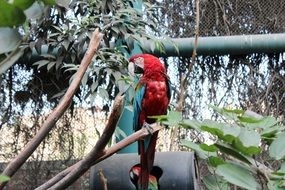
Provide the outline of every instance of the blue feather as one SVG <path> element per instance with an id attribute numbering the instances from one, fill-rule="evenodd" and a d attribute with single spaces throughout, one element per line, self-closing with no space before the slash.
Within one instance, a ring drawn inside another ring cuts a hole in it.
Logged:
<path id="1" fill-rule="evenodd" d="M 134 120 L 133 124 L 134 122 L 133 128 L 135 131 L 139 130 L 141 126 L 139 126 L 139 116 L 142 110 L 142 101 L 144 96 L 145 90 L 145 86 L 141 85 L 138 85 L 136 89 L 136 93 L 135 95 L 133 107 L 134 111 Z"/>

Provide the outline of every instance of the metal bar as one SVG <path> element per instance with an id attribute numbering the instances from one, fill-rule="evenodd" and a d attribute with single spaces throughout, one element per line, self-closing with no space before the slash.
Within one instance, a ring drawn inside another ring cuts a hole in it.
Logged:
<path id="1" fill-rule="evenodd" d="M 211 37 L 199 37 L 198 40 L 197 55 L 237 55 L 255 53 L 280 53 L 285 52 L 285 33 L 279 33 L 277 34 L 270 34 L 248 35 L 223 36 Z M 153 54 L 157 56 L 166 57 L 174 56 L 191 57 L 192 55 L 194 43 L 194 38 L 175 38 L 167 40 L 148 40 L 141 42 L 141 46 L 145 53 L 149 53 Z M 42 54 L 47 54 L 47 46 L 42 46 Z M 33 58 L 37 58 L 39 56 L 34 49 L 33 54 Z M 159 44 L 163 44 L 163 51 L 155 44 Z M 58 49 L 54 49 L 54 53 L 55 55 Z"/>
<path id="2" fill-rule="evenodd" d="M 234 55 L 246 54 L 255 53 L 278 53 L 285 52 L 285 33 L 280 33 L 276 34 L 270 34 L 248 35 L 222 36 L 212 37 L 198 37 L 197 55 L 225 55 L 229 54 Z M 164 48 L 163 47 L 164 52 L 159 49 L 157 44 L 156 46 L 154 41 L 147 41 L 141 45 L 146 53 L 151 53 L 160 56 L 165 57 L 174 56 L 191 57 L 194 45 L 194 38 L 175 38 L 175 39 L 156 41 L 163 44 Z"/>

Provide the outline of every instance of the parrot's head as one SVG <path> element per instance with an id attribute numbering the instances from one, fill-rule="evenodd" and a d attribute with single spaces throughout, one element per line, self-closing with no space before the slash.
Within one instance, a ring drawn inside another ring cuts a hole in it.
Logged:
<path id="1" fill-rule="evenodd" d="M 139 166 L 135 166 L 131 168 L 130 173 L 130 177 L 132 181 L 136 183 L 139 177 L 141 169 Z"/>
<path id="2" fill-rule="evenodd" d="M 137 54 L 133 56 L 128 60 L 134 65 L 134 73 L 141 74 L 143 74 L 150 71 L 153 72 L 161 72 L 165 73 L 165 69 L 164 65 L 160 62 L 159 58 L 156 57 L 152 55 L 148 54 Z"/>

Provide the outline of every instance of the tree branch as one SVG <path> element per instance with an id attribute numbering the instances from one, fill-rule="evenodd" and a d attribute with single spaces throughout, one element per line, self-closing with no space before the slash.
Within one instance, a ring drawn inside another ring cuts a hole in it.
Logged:
<path id="1" fill-rule="evenodd" d="M 98 159 L 99 158 L 104 154 L 104 150 L 110 140 L 111 139 L 116 127 L 118 121 L 122 112 L 124 96 L 117 96 L 114 102 L 113 108 L 108 120 L 108 121 L 102 135 L 97 142 L 94 148 L 87 154 L 85 158 L 77 163 L 76 164 L 68 174 L 61 179 L 55 184 L 50 188 L 55 189 L 65 189 L 75 181 L 82 175 L 93 165 L 93 161 Z"/>
<path id="2" fill-rule="evenodd" d="M 48 134 L 60 117 L 62 116 L 69 106 L 72 100 L 72 98 L 78 88 L 83 77 L 96 52 L 102 38 L 103 34 L 97 29 L 93 32 L 90 42 L 89 46 L 84 57 L 81 62 L 80 66 L 75 75 L 74 79 L 67 90 L 62 100 L 58 105 L 52 112 L 47 119 L 43 124 L 38 132 L 33 138 L 15 158 L 9 163 L 5 169 L 2 174 L 7 176 L 12 177 L 16 172 L 25 162 L 36 149 Z M 7 182 L 0 183 L 0 190 L 3 189 Z"/>
<path id="3" fill-rule="evenodd" d="M 108 123 L 113 124 L 108 126 L 108 124 L 104 130 L 103 134 L 107 134 L 101 136 L 101 137 L 96 144 L 94 148 L 84 159 L 69 167 L 64 170 L 42 185 L 35 190 L 56 189 L 62 189 L 66 188 L 70 185 L 83 174 L 92 166 L 109 157 L 118 151 L 127 146 L 135 142 L 140 139 L 142 139 L 149 135 L 150 135 L 147 129 L 143 128 L 127 137 L 121 141 L 104 151 L 104 149 L 111 137 L 110 134 L 112 135 L 116 126 L 116 122 L 113 122 L 120 118 L 113 118 L 112 113 L 108 119 L 114 120 Z M 156 124 L 152 124 L 151 126 L 153 133 L 165 127 Z M 112 111 L 114 113 L 114 107 Z"/>

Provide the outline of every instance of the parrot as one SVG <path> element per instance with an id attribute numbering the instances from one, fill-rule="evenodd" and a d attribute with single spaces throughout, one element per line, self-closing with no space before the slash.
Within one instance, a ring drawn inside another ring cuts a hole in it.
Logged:
<path id="1" fill-rule="evenodd" d="M 135 166 L 131 168 L 130 173 L 131 180 L 135 185 L 137 189 L 138 189 L 140 185 L 139 178 L 141 170 L 141 167 L 137 166 Z M 148 180 L 148 190 L 158 190 L 158 185 L 157 178 L 153 175 L 149 175 Z"/>
<path id="2" fill-rule="evenodd" d="M 133 127 L 135 131 L 140 130 L 143 126 L 150 130 L 149 124 L 155 123 L 156 119 L 149 117 L 151 116 L 166 115 L 171 96 L 170 82 L 164 66 L 158 58 L 150 54 L 137 54 L 132 56 L 129 60 L 129 62 L 134 64 L 134 72 L 138 74 L 142 74 L 135 89 L 135 95 L 133 104 L 134 114 L 134 118 L 133 116 L 134 123 Z M 144 139 L 138 141 L 138 151 L 140 155 L 140 161 L 141 171 L 139 177 L 139 183 L 140 185 L 139 190 L 147 190 L 148 186 L 149 176 L 152 169 L 154 160 L 156 143 L 158 135 L 158 131 L 153 133 L 149 131 L 152 134 Z"/>

